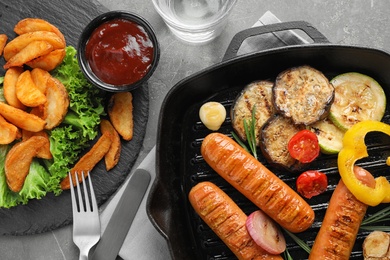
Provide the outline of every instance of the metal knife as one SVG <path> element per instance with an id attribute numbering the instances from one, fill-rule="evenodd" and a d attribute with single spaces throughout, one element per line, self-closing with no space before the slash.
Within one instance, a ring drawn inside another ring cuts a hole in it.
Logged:
<path id="1" fill-rule="evenodd" d="M 124 241 L 132 223 L 151 180 L 151 176 L 149 172 L 143 169 L 137 169 L 131 177 L 114 211 L 100 240 L 93 253 L 92 258 L 94 260 L 107 260 L 116 259 L 120 249 Z"/>

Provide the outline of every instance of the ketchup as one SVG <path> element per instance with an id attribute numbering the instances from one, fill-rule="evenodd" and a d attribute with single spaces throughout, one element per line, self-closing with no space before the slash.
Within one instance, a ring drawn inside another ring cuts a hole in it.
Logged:
<path id="1" fill-rule="evenodd" d="M 105 22 L 99 26 L 92 32 L 91 36 L 86 45 L 86 56 L 92 70 L 96 76 L 106 83 L 114 85 L 120 85 L 131 84 L 139 80 L 149 71 L 153 57 L 153 44 L 145 30 L 142 26 L 134 22 L 124 19 L 118 18 Z"/>

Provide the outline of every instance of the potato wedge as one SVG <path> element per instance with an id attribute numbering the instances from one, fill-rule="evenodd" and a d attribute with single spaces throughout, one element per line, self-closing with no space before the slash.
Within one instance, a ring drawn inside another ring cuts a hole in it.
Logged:
<path id="1" fill-rule="evenodd" d="M 113 94 L 109 101 L 108 106 L 108 112 L 110 120 L 112 124 L 119 134 L 123 139 L 128 141 L 132 139 L 133 135 L 133 115 L 132 94 L 129 92 L 119 92 L 114 94 Z"/>
<path id="2" fill-rule="evenodd" d="M 1 116 L 0 117 L 0 144 L 9 144 L 21 137 L 21 134 L 18 128 L 14 125 L 9 123 Z"/>
<path id="3" fill-rule="evenodd" d="M 16 108 L 24 110 L 26 109 L 26 106 L 20 102 L 21 101 L 17 98 L 16 91 L 16 83 L 18 79 L 18 78 L 23 71 L 23 69 L 18 67 L 14 67 L 7 70 L 4 77 L 3 87 L 4 97 L 8 104 Z"/>
<path id="4" fill-rule="evenodd" d="M 42 119 L 44 119 L 44 105 L 42 105 L 35 107 L 31 108 L 30 113 L 31 114 L 37 116 Z"/>
<path id="5" fill-rule="evenodd" d="M 0 102 L 0 115 L 2 115 L 5 119 L 19 128 L 34 132 L 38 132 L 44 129 L 44 128 L 46 124 L 45 120 L 44 120 L 37 116 L 32 114 L 30 114 L 22 110 L 9 105 L 2 102 Z"/>
<path id="6" fill-rule="evenodd" d="M 21 135 L 22 141 L 25 141 L 34 136 L 41 136 L 47 139 L 47 143 L 40 148 L 37 153 L 36 157 L 38 158 L 47 159 L 51 159 L 53 158 L 52 154 L 50 150 L 50 139 L 48 133 L 45 131 L 44 130 L 39 132 L 31 132 L 23 129 Z"/>
<path id="7" fill-rule="evenodd" d="M 16 24 L 14 28 L 14 32 L 20 35 L 23 34 L 31 32 L 40 31 L 47 31 L 55 33 L 56 35 L 60 37 L 64 44 L 66 44 L 65 37 L 57 27 L 45 20 L 38 18 L 26 18 L 21 20 Z"/>
<path id="8" fill-rule="evenodd" d="M 20 102 L 26 106 L 31 107 L 35 107 L 43 104 L 46 103 L 47 98 L 46 97 L 37 87 L 34 82 L 32 78 L 31 73 L 28 69 L 20 74 L 16 83 L 16 95 Z"/>
<path id="9" fill-rule="evenodd" d="M 6 157 L 5 162 L 5 174 L 7 183 L 10 189 L 15 192 L 19 192 L 22 188 L 24 184 L 25 179 L 29 172 L 30 165 L 33 159 L 37 154 L 38 150 L 47 143 L 47 139 L 41 136 L 35 136 L 30 138 L 26 141 L 20 142 L 16 144 L 11 148 Z"/>
<path id="10" fill-rule="evenodd" d="M 98 140 L 87 153 L 80 158 L 80 159 L 71 170 L 73 185 L 76 185 L 75 177 L 74 174 L 77 173 L 80 181 L 81 179 L 81 172 L 85 172 L 83 173 L 86 174 L 94 168 L 97 163 L 101 160 L 108 151 L 111 145 L 111 135 L 108 131 L 101 136 Z M 69 176 L 66 176 L 60 183 L 62 189 L 65 190 L 70 188 L 70 183 Z"/>
<path id="11" fill-rule="evenodd" d="M 37 41 L 45 41 L 52 45 L 54 49 L 62 49 L 66 47 L 61 38 L 56 35 L 56 34 L 52 32 L 42 31 L 34 31 L 36 32 L 31 32 L 20 35 L 15 38 L 6 44 L 3 54 L 5 59 L 7 61 L 12 57 L 19 52 L 29 44 L 32 42 Z"/>
<path id="12" fill-rule="evenodd" d="M 33 81 L 38 89 L 44 94 L 46 93 L 47 85 L 48 80 L 51 76 L 49 72 L 43 69 L 39 68 L 35 68 L 31 70 L 31 76 Z"/>
<path id="13" fill-rule="evenodd" d="M 30 43 L 25 47 L 9 59 L 3 67 L 5 69 L 7 69 L 11 67 L 19 67 L 23 66 L 27 62 L 39 57 L 45 55 L 49 53 L 54 49 L 52 45 L 46 41 L 34 41 Z"/>
<path id="14" fill-rule="evenodd" d="M 0 34 L 0 56 L 2 55 L 3 51 L 8 39 L 7 35 L 4 34 Z"/>
<path id="15" fill-rule="evenodd" d="M 65 49 L 56 49 L 47 54 L 30 61 L 25 64 L 29 66 L 29 67 L 34 68 L 40 68 L 47 71 L 50 71 L 54 69 L 59 65 L 61 64 L 66 54 L 66 53 Z"/>
<path id="16" fill-rule="evenodd" d="M 103 134 L 108 131 L 111 135 L 111 143 L 109 151 L 104 155 L 106 170 L 108 171 L 115 167 L 117 164 L 120 158 L 121 148 L 121 142 L 119 134 L 117 132 L 110 122 L 111 121 L 105 120 L 107 119 L 102 119 L 100 125 L 101 133 Z"/>
<path id="17" fill-rule="evenodd" d="M 67 113 L 69 105 L 69 97 L 65 87 L 59 80 L 51 76 L 48 80 L 47 84 L 46 97 L 47 101 L 44 105 L 44 117 L 46 124 L 45 128 L 50 130 L 59 125 L 62 121 Z"/>

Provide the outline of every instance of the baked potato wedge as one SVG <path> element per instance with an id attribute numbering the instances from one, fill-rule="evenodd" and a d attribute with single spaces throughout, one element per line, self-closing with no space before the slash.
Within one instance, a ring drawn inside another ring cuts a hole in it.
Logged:
<path id="1" fill-rule="evenodd" d="M 33 159 L 37 154 L 40 148 L 47 143 L 47 139 L 41 136 L 33 136 L 27 140 L 18 143 L 13 146 L 8 153 L 5 160 L 5 174 L 7 183 L 10 189 L 15 192 L 19 192 L 22 188 L 24 184 L 25 179 L 28 174 L 31 163 Z"/>
<path id="2" fill-rule="evenodd" d="M 3 65 L 4 69 L 7 69 L 11 67 L 19 67 L 23 66 L 27 62 L 39 57 L 45 55 L 49 53 L 53 50 L 53 46 L 49 43 L 46 41 L 33 41 L 26 46 L 8 60 L 4 66 Z"/>
<path id="3" fill-rule="evenodd" d="M 9 144 L 16 140 L 16 139 L 20 138 L 21 135 L 19 130 L 15 125 L 8 123 L 1 115 L 0 118 L 0 144 Z"/>
<path id="4" fill-rule="evenodd" d="M 69 105 L 69 97 L 65 87 L 59 80 L 53 77 L 50 77 L 47 82 L 46 97 L 47 101 L 44 105 L 43 116 L 46 122 L 46 129 L 50 130 L 59 125 L 62 121 L 67 113 Z"/>
<path id="5" fill-rule="evenodd" d="M 38 89 L 44 94 L 46 93 L 47 85 L 48 80 L 51 76 L 49 72 L 43 69 L 39 68 L 35 68 L 31 70 L 31 76 L 33 81 Z"/>
<path id="6" fill-rule="evenodd" d="M 111 143 L 110 148 L 104 157 L 105 161 L 106 170 L 108 171 L 115 167 L 118 162 L 120 158 L 121 148 L 121 143 L 120 136 L 112 125 L 109 120 L 103 119 L 100 124 L 100 129 L 102 134 L 109 132 L 111 135 Z"/>
<path id="7" fill-rule="evenodd" d="M 108 114 L 111 122 L 114 127 L 119 134 L 123 139 L 128 141 L 132 139 L 133 135 L 133 115 L 132 94 L 129 92 L 119 92 L 112 95 L 109 101 L 108 106 Z"/>
<path id="8" fill-rule="evenodd" d="M 23 71 L 23 68 L 18 67 L 14 67 L 7 70 L 4 77 L 3 87 L 3 91 L 4 97 L 8 104 L 16 108 L 24 110 L 26 109 L 26 106 L 20 102 L 21 101 L 17 98 L 16 91 L 16 84 L 18 79 L 20 75 Z"/>
<path id="9" fill-rule="evenodd" d="M 83 155 L 71 170 L 73 185 L 76 185 L 75 173 L 77 173 L 80 181 L 81 179 L 81 173 L 84 172 L 86 178 L 89 171 L 91 171 L 95 166 L 104 156 L 108 151 L 111 145 L 111 135 L 109 132 L 105 132 L 92 147 L 85 155 Z M 70 184 L 69 175 L 67 175 L 60 183 L 62 189 L 65 190 L 70 188 Z"/>
<path id="10" fill-rule="evenodd" d="M 36 31 L 34 32 L 29 32 L 18 36 L 6 44 L 4 50 L 3 55 L 6 61 L 7 61 L 12 57 L 18 53 L 29 44 L 35 41 L 45 41 L 52 45 L 54 49 L 62 49 L 66 47 L 64 43 L 59 36 L 52 32 L 42 31 Z"/>
<path id="11" fill-rule="evenodd" d="M 4 48 L 7 42 L 8 38 L 6 34 L 0 34 L 0 56 L 2 55 Z"/>
<path id="12" fill-rule="evenodd" d="M 16 24 L 13 31 L 19 35 L 31 32 L 40 31 L 46 31 L 55 33 L 61 39 L 64 44 L 66 44 L 65 37 L 57 27 L 45 20 L 38 18 L 26 18 L 21 20 Z"/>
<path id="13" fill-rule="evenodd" d="M 2 115 L 5 119 L 19 128 L 34 132 L 38 132 L 44 129 L 44 128 L 46 124 L 45 120 L 44 120 L 37 116 L 26 112 L 22 110 L 9 105 L 2 102 L 0 102 L 0 115 Z"/>
<path id="14" fill-rule="evenodd" d="M 23 129 L 21 135 L 22 141 L 25 141 L 34 136 L 41 136 L 47 139 L 47 143 L 40 148 L 37 153 L 36 157 L 44 159 L 52 159 L 53 157 L 50 150 L 50 139 L 48 133 L 45 131 L 44 130 L 39 132 L 31 132 Z"/>
<path id="15" fill-rule="evenodd" d="M 23 104 L 26 106 L 31 107 L 35 107 L 43 104 L 46 103 L 47 98 L 46 97 L 37 87 L 34 82 L 32 78 L 30 70 L 26 70 L 20 74 L 16 83 L 16 95 L 18 99 Z"/>
<path id="16" fill-rule="evenodd" d="M 63 60 L 66 54 L 66 53 L 65 49 L 56 49 L 45 55 L 41 56 L 26 63 L 29 67 L 34 68 L 40 68 L 47 71 L 51 71 L 52 70 L 62 63 Z"/>

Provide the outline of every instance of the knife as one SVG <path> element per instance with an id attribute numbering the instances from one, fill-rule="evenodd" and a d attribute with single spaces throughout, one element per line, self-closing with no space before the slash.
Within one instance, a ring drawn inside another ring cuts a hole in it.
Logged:
<path id="1" fill-rule="evenodd" d="M 116 259 L 120 249 L 124 241 L 137 212 L 142 200 L 149 185 L 151 178 L 150 173 L 143 169 L 137 169 L 131 177 L 114 211 L 100 240 L 93 253 L 92 258 L 94 260 L 107 260 Z"/>

